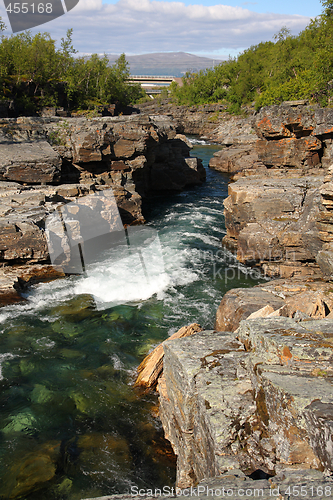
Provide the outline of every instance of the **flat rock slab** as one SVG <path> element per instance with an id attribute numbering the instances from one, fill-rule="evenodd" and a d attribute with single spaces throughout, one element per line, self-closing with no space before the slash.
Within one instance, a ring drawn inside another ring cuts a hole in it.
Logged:
<path id="1" fill-rule="evenodd" d="M 25 183 L 47 183 L 56 181 L 60 179 L 61 159 L 60 155 L 52 148 L 48 142 L 44 141 L 35 141 L 37 142 L 0 143 L 0 175 L 3 180 L 8 180 L 17 181 Z"/>

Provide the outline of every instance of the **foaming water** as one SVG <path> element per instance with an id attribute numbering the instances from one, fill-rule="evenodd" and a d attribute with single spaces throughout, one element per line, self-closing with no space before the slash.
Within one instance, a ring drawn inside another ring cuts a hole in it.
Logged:
<path id="1" fill-rule="evenodd" d="M 97 265 L 93 265 L 87 271 L 86 276 L 79 280 L 75 287 L 76 294 L 88 293 L 92 294 L 97 304 L 99 309 L 115 306 L 121 304 L 146 300 L 153 296 L 154 294 L 158 295 L 166 289 L 170 283 L 170 275 L 165 270 L 163 256 L 163 252 L 157 235 L 154 241 L 147 246 L 137 251 L 127 252 L 123 257 L 119 258 L 119 250 L 111 252 L 104 261 Z"/>
<path id="2" fill-rule="evenodd" d="M 205 146 L 206 145 L 210 145 L 210 142 L 204 139 L 201 139 L 193 136 L 189 136 L 188 139 L 189 140 L 191 144 L 196 145 L 201 145 Z"/>
<path id="3" fill-rule="evenodd" d="M 23 497 L 27 500 L 73 500 L 127 492 L 132 485 L 144 488 L 157 488 L 173 484 L 175 479 L 175 465 L 170 451 L 162 437 L 160 422 L 152 415 L 152 408 L 156 403 L 155 395 L 138 395 L 133 388 L 136 366 L 153 347 L 186 324 L 198 321 L 204 328 L 213 329 L 216 309 L 224 293 L 232 287 L 251 286 L 259 281 L 251 269 L 241 266 L 231 253 L 221 247 L 221 240 L 225 232 L 222 201 L 227 195 L 228 178 L 207 168 L 207 182 L 201 186 L 176 195 L 156 198 L 144 206 L 148 227 L 158 235 L 150 244 L 138 249 L 118 248 L 105 253 L 99 262 L 90 265 L 84 274 L 33 287 L 21 304 L 0 309 L 0 430 L 3 439 L 0 443 L 0 474 L 1 494 L 9 498 Z M 218 147 L 191 139 L 194 146 L 192 155 L 202 157 L 205 166 Z M 31 466 L 34 470 L 36 482 L 25 480 L 16 489 L 18 471 Z M 46 474 L 39 468 L 38 463 L 49 464 Z"/>

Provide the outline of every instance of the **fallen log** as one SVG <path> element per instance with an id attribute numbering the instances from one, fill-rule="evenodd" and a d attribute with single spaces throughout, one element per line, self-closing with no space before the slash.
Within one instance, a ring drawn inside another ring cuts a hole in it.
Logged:
<path id="1" fill-rule="evenodd" d="M 163 363 L 164 351 L 163 346 L 164 342 L 161 342 L 141 363 L 137 369 L 138 376 L 135 383 L 135 387 L 140 387 L 148 389 L 153 388 L 157 385 L 158 379 L 161 375 L 163 371 Z M 194 323 L 190 325 L 182 327 L 182 328 L 167 339 L 168 340 L 176 339 L 189 336 L 201 331 L 203 330 L 199 324 Z"/>

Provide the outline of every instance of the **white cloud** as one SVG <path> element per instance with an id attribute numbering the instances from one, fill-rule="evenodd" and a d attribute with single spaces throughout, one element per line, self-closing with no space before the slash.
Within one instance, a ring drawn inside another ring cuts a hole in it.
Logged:
<path id="1" fill-rule="evenodd" d="M 134 54 L 167 51 L 202 52 L 228 55 L 243 47 L 247 47 L 269 39 L 285 24 L 295 35 L 306 26 L 311 19 L 304 16 L 274 14 L 270 13 L 264 14 L 255 13 L 248 8 L 236 7 L 225 5 L 206 6 L 202 5 L 189 5 L 176 1 L 172 2 L 152 0 L 120 0 L 115 4 L 101 4 L 102 0 L 80 0 L 80 4 L 67 14 L 32 31 L 48 31 L 54 39 L 61 40 L 69 27 L 74 29 L 73 44 L 80 52 L 115 53 L 125 52 Z M 3 7 L 0 12 L 6 22 Z"/>
<path id="2" fill-rule="evenodd" d="M 92 11 L 101 10 L 103 6 L 102 1 L 103 0 L 80 0 L 76 7 L 75 6 L 76 12 L 83 10 L 90 10 Z"/>

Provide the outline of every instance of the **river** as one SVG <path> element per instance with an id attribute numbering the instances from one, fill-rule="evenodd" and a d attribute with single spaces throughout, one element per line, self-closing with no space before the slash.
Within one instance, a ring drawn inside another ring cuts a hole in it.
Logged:
<path id="1" fill-rule="evenodd" d="M 96 264 L 89 276 L 75 276 L 34 287 L 27 295 L 25 303 L 0 309 L 0 498 L 50 499 L 76 500 L 128 491 L 132 485 L 142 488 L 173 486 L 175 479 L 175 458 L 165 441 L 156 412 L 157 398 L 155 394 L 143 395 L 133 389 L 136 367 L 151 348 L 185 325 L 196 321 L 209 330 L 213 328 L 216 309 L 224 293 L 231 288 L 253 286 L 259 279 L 248 269 L 237 264 L 232 255 L 221 247 L 221 240 L 225 232 L 222 201 L 227 195 L 228 177 L 207 168 L 207 182 L 201 186 L 170 196 L 156 198 L 145 204 L 144 213 L 148 226 L 157 230 L 164 264 L 164 274 L 152 290 L 143 282 L 138 287 L 133 301 L 132 267 L 118 269 L 110 282 L 110 273 L 115 264 L 108 260 Z M 195 144 L 191 154 L 202 158 L 206 167 L 211 156 L 219 147 L 205 144 L 192 139 Z M 111 304 L 115 292 L 132 298 L 130 302 L 115 306 Z"/>

